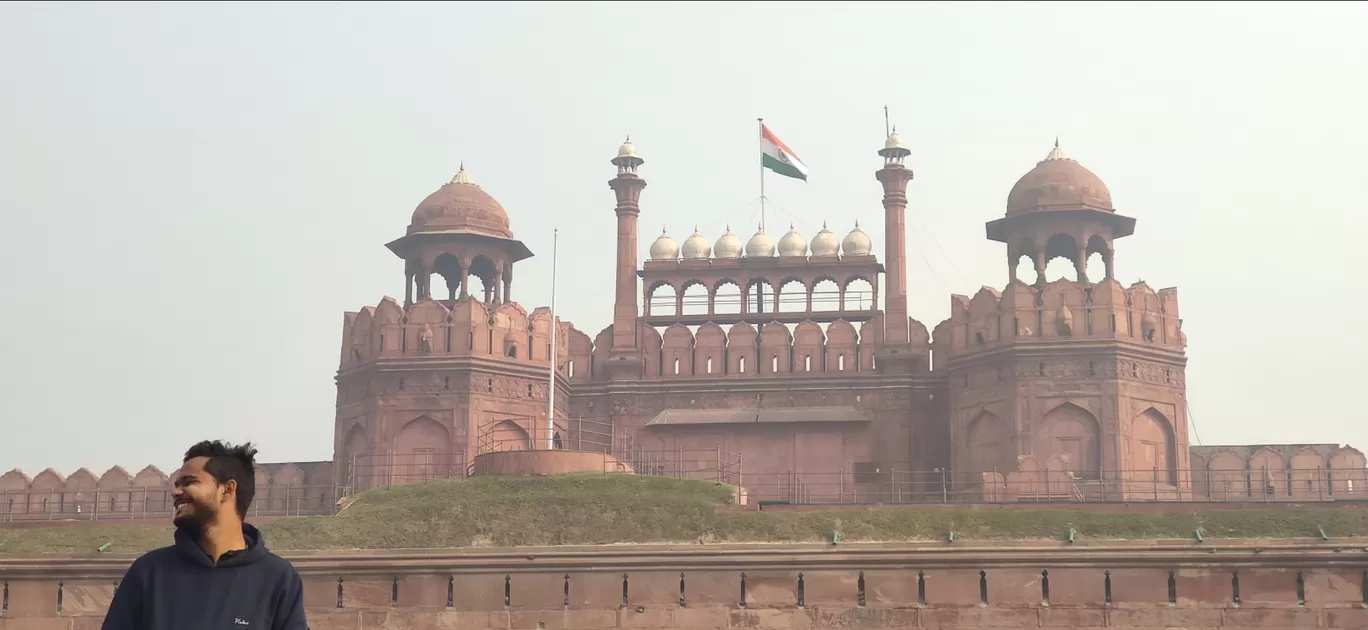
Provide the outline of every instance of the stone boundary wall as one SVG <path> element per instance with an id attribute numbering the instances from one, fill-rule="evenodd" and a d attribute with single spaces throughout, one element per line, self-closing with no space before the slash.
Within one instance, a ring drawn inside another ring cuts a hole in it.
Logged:
<path id="1" fill-rule="evenodd" d="M 669 628 L 690 629 L 757 628 L 1020 628 L 1024 627 L 1161 629 L 1256 628 L 1368 628 L 1368 541 L 1254 541 L 1238 544 L 1210 541 L 1206 544 L 1053 545 L 989 547 L 861 545 L 814 546 L 776 545 L 489 550 L 290 555 L 304 577 L 306 604 L 313 629 L 548 629 Z M 128 558 L 0 558 L 4 597 L 0 604 L 0 630 L 71 630 L 96 629 Z"/>

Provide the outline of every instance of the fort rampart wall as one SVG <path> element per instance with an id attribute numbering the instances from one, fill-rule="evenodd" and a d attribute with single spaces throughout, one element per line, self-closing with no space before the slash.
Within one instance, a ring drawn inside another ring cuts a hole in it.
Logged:
<path id="1" fill-rule="evenodd" d="M 1013 543 L 1003 544 L 634 546 L 583 548 L 322 553 L 289 555 L 304 577 L 310 624 L 313 629 L 432 628 L 470 629 L 613 628 L 1019 628 L 1023 627 L 1169 629 L 1246 628 L 1368 628 L 1367 592 L 1368 540 L 1296 541 L 1219 541 L 1122 544 Z M 97 628 L 129 557 L 0 558 L 4 595 L 0 624 L 2 630 L 72 630 Z"/>

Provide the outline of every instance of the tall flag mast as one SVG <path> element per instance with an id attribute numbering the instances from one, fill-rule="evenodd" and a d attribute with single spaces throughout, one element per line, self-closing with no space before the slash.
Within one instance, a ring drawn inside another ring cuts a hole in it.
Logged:
<path id="1" fill-rule="evenodd" d="M 558 327 L 555 314 L 556 300 L 556 269 L 558 253 L 558 228 L 553 233 L 552 278 L 551 289 L 550 318 L 551 326 L 550 341 L 549 376 L 546 437 L 548 450 L 555 448 L 554 439 L 555 435 L 554 414 L 554 406 L 556 386 L 557 352 L 557 337 Z"/>

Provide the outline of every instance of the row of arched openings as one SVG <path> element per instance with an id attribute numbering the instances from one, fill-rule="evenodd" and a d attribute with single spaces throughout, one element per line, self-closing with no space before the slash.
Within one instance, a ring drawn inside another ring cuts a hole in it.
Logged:
<path id="1" fill-rule="evenodd" d="M 683 286 L 682 294 L 674 285 L 662 282 L 650 287 L 647 297 L 647 314 L 655 316 L 759 313 L 791 313 L 877 310 L 877 297 L 873 286 L 866 278 L 854 277 L 841 284 L 833 279 L 825 278 L 809 284 L 797 279 L 782 281 L 776 294 L 775 286 L 766 280 L 757 279 L 750 282 L 743 293 L 741 286 L 732 280 L 723 280 L 711 289 L 700 281 L 691 281 Z"/>

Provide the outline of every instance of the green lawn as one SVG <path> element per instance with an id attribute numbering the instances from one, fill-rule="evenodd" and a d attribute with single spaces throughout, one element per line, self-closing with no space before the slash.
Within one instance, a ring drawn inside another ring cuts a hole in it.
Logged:
<path id="1" fill-rule="evenodd" d="M 716 506 L 730 498 L 730 488 L 713 484 L 654 477 L 591 474 L 548 477 L 482 477 L 367 491 L 340 516 L 282 519 L 262 525 L 269 547 L 278 550 L 419 548 L 447 547 L 679 542 L 826 542 L 837 529 L 843 541 L 905 541 L 943 539 L 952 528 L 958 540 L 1062 539 L 1071 522 L 1080 540 L 1190 538 L 1199 527 L 1211 538 L 1284 538 L 1317 536 L 1319 525 L 1332 537 L 1368 536 L 1368 509 L 1308 509 L 1212 510 L 1189 514 L 1107 514 L 1068 510 L 967 509 L 898 509 L 810 511 L 717 511 Z M 89 553 L 105 542 L 113 542 L 110 552 L 133 553 L 169 543 L 170 527 L 113 524 L 1 530 L 2 554 Z"/>

